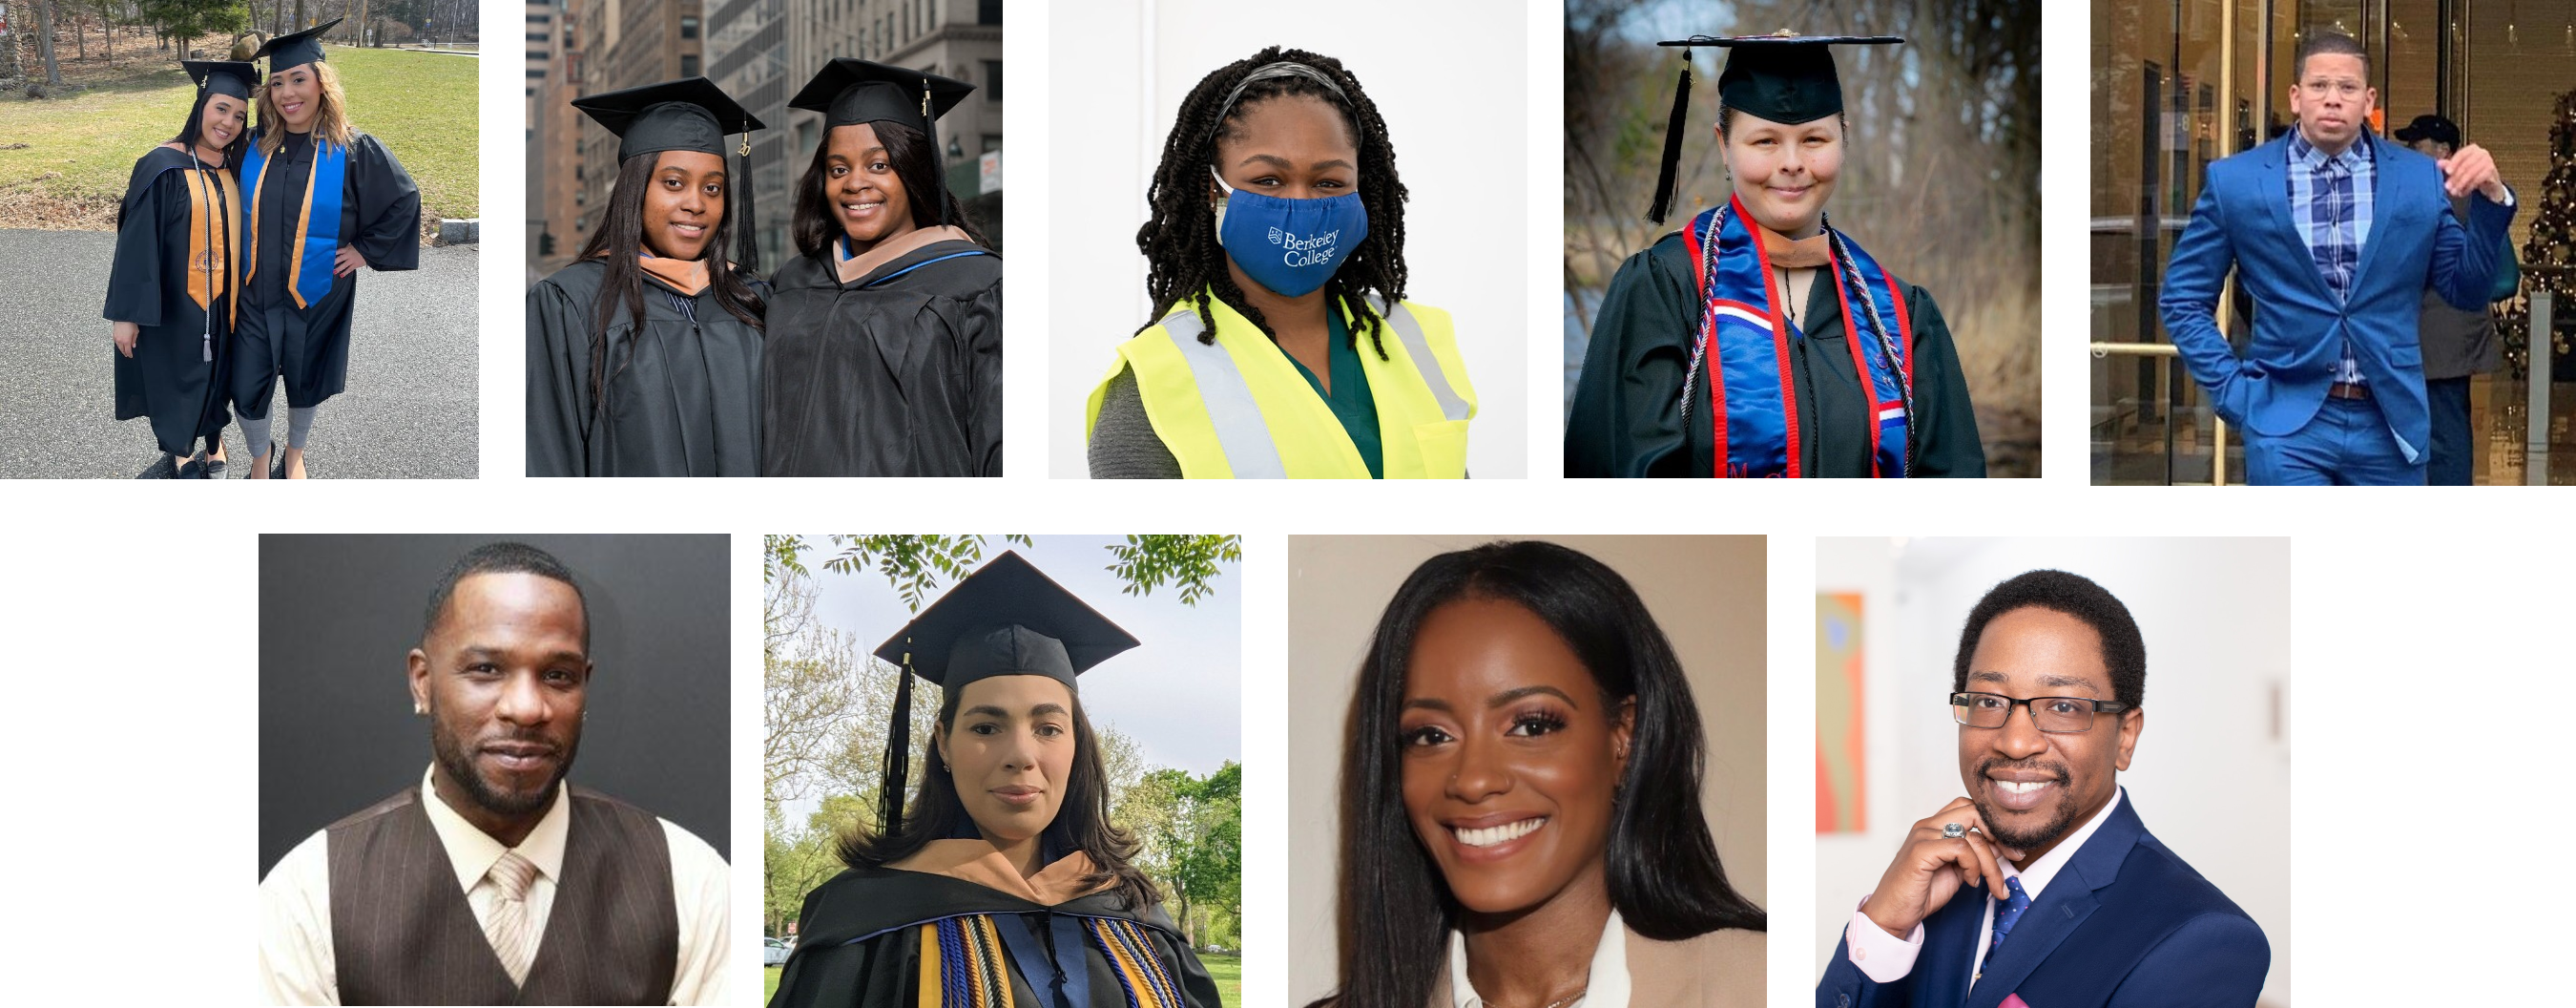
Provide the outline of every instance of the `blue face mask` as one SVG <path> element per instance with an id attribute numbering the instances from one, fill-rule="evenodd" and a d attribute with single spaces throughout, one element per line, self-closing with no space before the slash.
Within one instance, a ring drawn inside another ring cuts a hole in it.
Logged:
<path id="1" fill-rule="evenodd" d="M 1218 177 L 1217 184 L 1227 194 L 1216 202 L 1216 221 L 1220 243 L 1235 263 L 1255 282 L 1277 294 L 1294 298 L 1321 288 L 1367 235 L 1367 213 L 1358 193 L 1311 199 L 1289 199 L 1235 190 Z"/>

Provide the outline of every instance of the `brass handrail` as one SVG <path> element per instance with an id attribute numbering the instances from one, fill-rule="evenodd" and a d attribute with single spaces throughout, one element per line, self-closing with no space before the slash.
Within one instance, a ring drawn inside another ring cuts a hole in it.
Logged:
<path id="1" fill-rule="evenodd" d="M 2173 344 L 2121 342 L 2092 342 L 2089 350 L 2096 359 L 2115 355 L 2159 358 L 2159 387 L 2170 387 L 2169 374 L 2171 362 L 2179 356 L 2179 348 Z M 2223 418 L 2213 415 L 2214 447 L 2211 486 L 2226 486 L 2225 446 L 2226 442 L 2226 424 Z M 2169 411 L 2166 423 L 2173 422 Z"/>

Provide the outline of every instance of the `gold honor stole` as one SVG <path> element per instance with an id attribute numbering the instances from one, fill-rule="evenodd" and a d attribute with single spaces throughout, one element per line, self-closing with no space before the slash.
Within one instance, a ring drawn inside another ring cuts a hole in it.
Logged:
<path id="1" fill-rule="evenodd" d="M 223 296 L 233 285 L 241 217 L 230 210 L 241 205 L 239 190 L 231 175 L 221 170 L 185 170 L 190 210 L 187 296 L 202 310 L 211 310 L 214 299 Z M 237 324 L 239 297 L 235 297 L 228 306 L 228 319 Z"/>
<path id="2" fill-rule="evenodd" d="M 1007 965 L 999 937 L 989 915 L 968 915 L 920 925 L 920 968 L 916 1008 L 1012 1008 L 1013 1003 Z M 1088 936 L 1111 964 L 1128 1008 L 1181 1008 L 1186 1004 L 1175 978 L 1154 953 L 1143 928 L 1130 920 L 1086 916 L 1081 921 Z"/>

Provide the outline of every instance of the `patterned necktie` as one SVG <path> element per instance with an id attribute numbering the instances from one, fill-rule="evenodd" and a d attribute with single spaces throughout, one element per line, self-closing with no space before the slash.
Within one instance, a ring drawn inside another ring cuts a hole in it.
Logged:
<path id="1" fill-rule="evenodd" d="M 514 852 L 504 853 L 486 875 L 500 889 L 500 897 L 486 926 L 487 938 L 515 986 L 523 985 L 532 963 L 539 937 L 533 925 L 526 898 L 537 873 L 536 865 Z"/>
<path id="2" fill-rule="evenodd" d="M 2023 888 L 2017 876 L 2006 878 L 2009 896 L 1997 910 L 1988 955 L 1989 962 L 2004 943 L 2016 923 L 2033 903 Z"/>

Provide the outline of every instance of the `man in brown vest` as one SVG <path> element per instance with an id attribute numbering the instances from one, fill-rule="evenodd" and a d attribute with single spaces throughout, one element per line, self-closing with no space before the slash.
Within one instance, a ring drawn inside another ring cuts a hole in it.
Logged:
<path id="1" fill-rule="evenodd" d="M 458 561 L 432 594 L 422 639 L 406 661 L 415 712 L 428 718 L 434 759 L 422 781 L 316 833 L 282 859 L 261 882 L 260 974 L 270 1000 L 283 1004 L 702 1004 L 723 997 L 727 936 L 727 864 L 707 844 L 679 827 L 612 798 L 563 783 L 577 751 L 591 672 L 587 602 L 569 571 L 542 549 L 507 542 L 480 546 Z"/>

